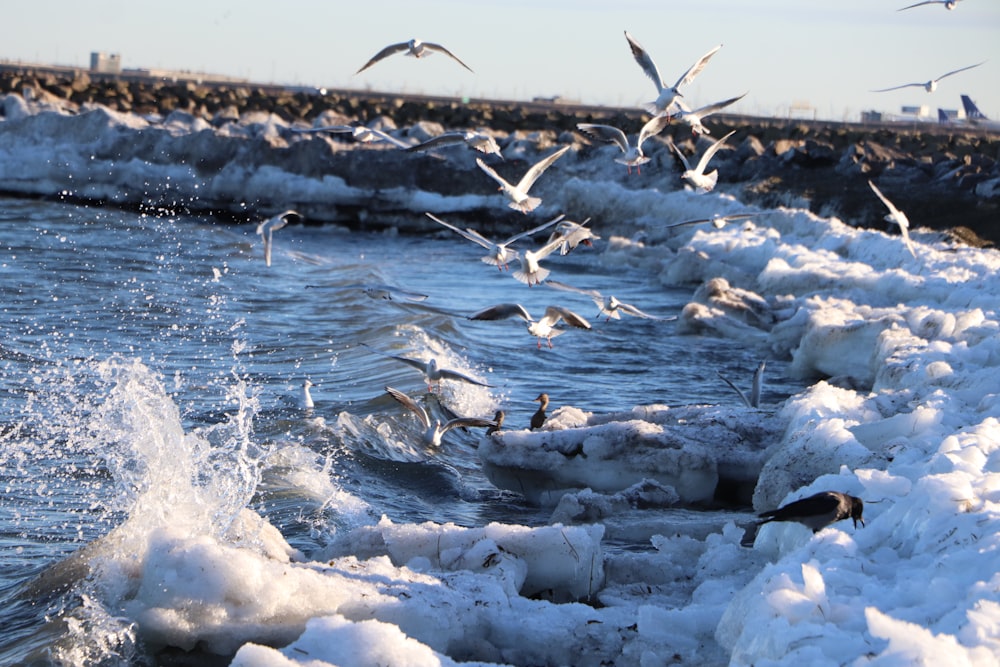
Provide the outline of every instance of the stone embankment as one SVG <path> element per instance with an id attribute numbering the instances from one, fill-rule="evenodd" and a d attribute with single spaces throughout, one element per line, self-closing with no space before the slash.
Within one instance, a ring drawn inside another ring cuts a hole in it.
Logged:
<path id="1" fill-rule="evenodd" d="M 913 226 L 947 230 L 971 243 L 1000 241 L 1000 135 L 976 129 L 927 123 L 867 126 L 854 124 L 717 115 L 707 122 L 714 138 L 736 129 L 728 144 L 733 150 L 720 152 L 712 164 L 720 169 L 719 186 L 747 203 L 764 206 L 795 205 L 857 225 L 878 226 L 885 212 L 865 183 L 870 178 L 909 215 Z M 92 78 L 81 72 L 70 78 L 48 72 L 7 70 L 0 72 L 0 95 L 29 92 L 70 108 L 96 103 L 117 111 L 164 118 L 179 110 L 216 127 L 246 119 L 249 114 L 272 114 L 288 123 L 377 123 L 386 128 L 420 128 L 410 136 L 442 129 L 489 128 L 507 152 L 510 143 L 532 141 L 540 151 L 555 143 L 576 143 L 582 160 L 600 149 L 574 130 L 577 122 L 600 122 L 636 132 L 646 117 L 641 110 L 544 103 L 529 103 L 408 96 L 353 91 L 297 90 L 269 86 Z M 402 184 L 446 195 L 467 192 L 482 194 L 496 191 L 481 174 L 413 168 L 413 164 L 395 169 L 385 151 L 330 151 L 324 142 L 291 141 L 272 148 L 275 154 L 260 161 L 298 168 L 304 175 L 317 171 L 339 176 L 352 186 L 379 189 Z M 691 155 L 701 150 L 685 125 L 673 125 L 647 145 L 648 154 L 672 141 Z M 199 162 L 204 169 L 235 152 L 220 139 Z M 653 163 L 676 172 L 676 159 L 670 150 L 658 150 Z M 430 161 L 430 156 L 418 154 L 406 157 Z M 679 187 L 679 179 L 673 178 L 669 187 Z"/>

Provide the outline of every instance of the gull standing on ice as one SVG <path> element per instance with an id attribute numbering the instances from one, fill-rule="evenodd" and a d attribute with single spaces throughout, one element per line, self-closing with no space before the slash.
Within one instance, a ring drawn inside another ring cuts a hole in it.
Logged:
<path id="1" fill-rule="evenodd" d="M 701 107 L 695 110 L 689 110 L 684 108 L 674 116 L 678 120 L 691 126 L 692 134 L 710 134 L 710 131 L 703 124 L 703 119 L 716 112 L 735 103 L 743 98 L 747 93 L 742 94 L 742 95 Z"/>
<path id="2" fill-rule="evenodd" d="M 549 227 L 563 219 L 564 215 L 560 215 L 553 219 L 543 224 L 510 237 L 503 242 L 497 243 L 485 238 L 477 231 L 470 229 L 462 230 L 442 220 L 427 212 L 426 215 L 433 220 L 454 231 L 468 240 L 474 242 L 488 251 L 487 255 L 481 258 L 482 262 L 496 266 L 501 270 L 509 269 L 509 262 L 519 258 L 519 252 L 508 248 L 509 245 L 522 238 L 530 236 Z"/>
<path id="3" fill-rule="evenodd" d="M 380 130 L 374 129 L 361 124 L 354 125 L 338 125 L 322 126 L 306 129 L 292 129 L 297 133 L 349 133 L 357 141 L 361 143 L 370 143 L 380 141 L 384 141 L 392 144 L 398 148 L 405 149 L 409 149 L 410 145 Z"/>
<path id="4" fill-rule="evenodd" d="M 889 213 L 883 217 L 888 222 L 896 224 L 899 228 L 907 249 L 912 256 L 916 256 L 909 234 L 909 221 L 906 215 L 900 210 L 877 188 L 873 182 L 869 180 L 868 183 L 873 191 L 888 209 Z"/>
<path id="5" fill-rule="evenodd" d="M 901 11 L 920 6 L 938 4 L 942 5 L 949 11 L 954 9 L 959 1 L 960 0 L 924 0 L 924 1 L 898 9 L 897 11 Z"/>
<path id="6" fill-rule="evenodd" d="M 923 87 L 929 93 L 934 92 L 937 88 L 939 81 L 949 76 L 980 66 L 987 61 L 982 62 L 950 71 L 933 79 L 923 82 L 917 82 L 905 84 L 888 88 L 878 89 L 870 92 L 885 92 L 910 87 Z"/>
<path id="7" fill-rule="evenodd" d="M 437 52 L 447 55 L 469 71 L 474 71 L 447 49 L 439 44 L 422 41 L 418 39 L 412 39 L 408 41 L 389 45 L 382 49 L 354 74 L 359 74 L 384 58 L 400 52 L 406 51 L 406 55 L 421 58 Z"/>
<path id="8" fill-rule="evenodd" d="M 677 227 L 705 223 L 711 223 L 717 229 L 721 229 L 729 223 L 754 217 L 764 214 L 764 212 L 744 212 L 746 213 L 722 214 L 716 214 L 709 218 L 702 218 L 687 220 L 670 224 L 665 226 L 666 230 Z"/>
<path id="9" fill-rule="evenodd" d="M 432 421 L 426 410 L 409 396 L 403 392 L 386 385 L 385 390 L 397 401 L 416 415 L 425 429 L 422 437 L 425 444 L 432 447 L 440 446 L 443 435 L 454 428 L 475 427 L 487 427 L 494 426 L 496 422 L 488 419 L 469 417 L 460 417 L 452 419 L 443 424 L 438 420 Z"/>
<path id="10" fill-rule="evenodd" d="M 636 166 L 637 174 L 641 174 L 641 165 L 650 161 L 649 157 L 645 156 L 642 150 L 642 144 L 650 137 L 660 133 L 669 123 L 671 119 L 667 116 L 655 116 L 642 127 L 634 145 L 629 143 L 627 137 L 623 131 L 616 127 L 600 124 L 578 123 L 577 128 L 586 134 L 600 141 L 616 144 L 625 155 L 615 159 L 615 162 L 625 165 L 627 169 L 627 173 L 631 175 L 631 167 Z"/>
<path id="11" fill-rule="evenodd" d="M 417 152 L 424 151 L 439 147 L 465 143 L 469 147 L 483 153 L 497 155 L 503 160 L 499 146 L 493 137 L 483 132 L 469 130 L 465 131 L 446 132 L 419 144 L 408 146 L 405 150 L 409 152 Z"/>
<path id="12" fill-rule="evenodd" d="M 598 317 L 605 316 L 609 319 L 620 319 L 622 313 L 636 317 L 646 319 L 660 320 L 665 319 L 645 313 L 633 305 L 619 301 L 615 296 L 604 296 L 599 290 L 590 290 L 572 286 L 556 281 L 549 281 L 545 284 L 553 288 L 588 295 L 599 309 Z"/>
<path id="13" fill-rule="evenodd" d="M 696 167 L 692 169 L 687 159 L 676 145 L 671 142 L 671 147 L 680 158 L 686 170 L 682 174 L 682 178 L 704 193 L 709 192 L 714 189 L 718 179 L 718 173 L 716 169 L 706 174 L 704 172 L 710 160 L 721 147 L 726 140 L 736 132 L 733 130 L 712 144 L 703 154 Z"/>
<path id="14" fill-rule="evenodd" d="M 815 532 L 840 520 L 851 518 L 856 529 L 859 520 L 864 527 L 863 512 L 863 502 L 860 498 L 839 492 L 825 491 L 787 504 L 777 509 L 761 513 L 761 524 L 776 521 L 794 521 L 804 524 Z"/>
<path id="15" fill-rule="evenodd" d="M 536 180 L 548 167 L 565 153 L 571 147 L 567 145 L 537 162 L 529 169 L 516 186 L 513 186 L 500 176 L 479 158 L 476 159 L 478 166 L 489 176 L 499 184 L 499 188 L 510 201 L 508 206 L 525 214 L 535 209 L 541 202 L 540 198 L 528 196 L 528 192 Z"/>
<path id="16" fill-rule="evenodd" d="M 550 348 L 552 348 L 552 338 L 563 333 L 563 329 L 554 328 L 560 320 L 564 321 L 569 325 L 577 328 L 591 329 L 590 323 L 584 318 L 566 308 L 555 306 L 548 306 L 544 316 L 536 322 L 522 305 L 514 303 L 504 303 L 488 307 L 468 317 L 472 320 L 497 320 L 518 317 L 524 320 L 527 324 L 528 332 L 537 338 L 537 345 L 540 350 L 542 339 L 546 339 Z"/>
<path id="17" fill-rule="evenodd" d="M 256 233 L 261 236 L 264 244 L 264 254 L 266 266 L 270 267 L 271 263 L 273 232 L 279 230 L 288 224 L 292 217 L 302 217 L 296 210 L 288 210 L 265 220 L 259 223 L 256 229 Z"/>
<path id="18" fill-rule="evenodd" d="M 701 72 L 715 53 L 721 48 L 722 44 L 715 47 L 700 58 L 681 76 L 673 86 L 669 86 L 664 82 L 656 65 L 644 48 L 625 30 L 625 36 L 635 59 L 644 72 L 654 83 L 657 89 L 658 97 L 646 107 L 649 112 L 655 115 L 667 114 L 678 97 L 682 97 L 679 88 L 692 82 L 697 75 Z"/>

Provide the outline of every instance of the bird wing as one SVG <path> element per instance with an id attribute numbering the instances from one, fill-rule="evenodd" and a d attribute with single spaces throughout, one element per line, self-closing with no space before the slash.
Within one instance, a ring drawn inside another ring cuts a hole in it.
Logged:
<path id="1" fill-rule="evenodd" d="M 893 215 L 897 215 L 901 212 L 894 205 L 877 187 L 870 179 L 868 182 L 873 191 Z"/>
<path id="2" fill-rule="evenodd" d="M 381 60 L 396 53 L 407 50 L 409 47 L 409 42 L 399 42 L 401 43 L 392 44 L 385 47 L 377 53 L 354 74 L 357 75 Z"/>
<path id="3" fill-rule="evenodd" d="M 522 238 L 530 236 L 549 227 L 565 218 L 565 214 L 561 214 L 549 221 L 526 231 L 521 232 L 507 239 L 502 245 L 506 246 Z"/>
<path id="4" fill-rule="evenodd" d="M 489 176 L 498 183 L 501 187 L 510 188 L 510 184 L 498 174 L 480 158 L 476 158 L 477 165 Z"/>
<path id="5" fill-rule="evenodd" d="M 750 400 L 742 390 L 734 384 L 731 380 L 726 377 L 720 372 L 717 371 L 717 375 L 731 388 L 737 393 L 743 402 L 746 407 L 753 407 Z"/>
<path id="6" fill-rule="evenodd" d="M 619 303 L 618 309 L 632 316 L 647 319 L 660 319 L 662 318 L 646 313 L 633 305 L 626 303 Z"/>
<path id="7" fill-rule="evenodd" d="M 446 132 L 423 142 L 406 148 L 408 152 L 424 151 L 436 147 L 451 145 L 465 142 L 465 134 L 460 132 Z"/>
<path id="8" fill-rule="evenodd" d="M 564 235 L 555 235 L 537 250 L 533 251 L 536 261 L 543 259 L 554 252 L 561 247 L 566 238 Z"/>
<path id="9" fill-rule="evenodd" d="M 922 82 L 915 82 L 887 88 L 873 90 L 870 92 L 886 92 L 900 89 L 910 87 L 925 87 L 926 84 Z"/>
<path id="10" fill-rule="evenodd" d="M 517 188 L 526 194 L 533 184 L 537 179 L 546 169 L 566 152 L 571 147 L 567 145 L 548 156 L 537 162 L 528 170 L 518 184 Z"/>
<path id="11" fill-rule="evenodd" d="M 573 292 L 586 295 L 599 303 L 603 303 L 603 295 L 597 290 L 590 290 L 573 286 L 556 281 L 546 281 L 546 285 L 556 289 Z"/>
<path id="12" fill-rule="evenodd" d="M 428 49 L 442 53 L 450 57 L 469 71 L 474 73 L 472 69 L 469 67 L 461 60 L 446 48 L 440 44 L 425 42 L 423 42 L 423 46 Z"/>
<path id="13" fill-rule="evenodd" d="M 703 173 L 709 162 L 714 155 L 722 146 L 727 139 L 735 133 L 734 129 L 727 134 L 715 142 L 707 149 L 700 159 L 696 169 L 699 173 Z"/>
<path id="14" fill-rule="evenodd" d="M 628 151 L 628 143 L 627 138 L 624 132 L 618 128 L 608 125 L 598 124 L 578 123 L 577 128 L 589 136 L 600 141 L 617 144 L 623 153 Z"/>
<path id="15" fill-rule="evenodd" d="M 443 378 L 457 380 L 480 386 L 489 387 L 488 383 L 481 381 L 459 372 L 449 369 L 439 369 L 439 373 Z"/>
<path id="16" fill-rule="evenodd" d="M 298 133 L 318 133 L 322 132 L 345 133 L 353 133 L 355 127 L 348 125 L 328 125 L 304 129 L 300 128 L 292 128 L 292 131 Z"/>
<path id="17" fill-rule="evenodd" d="M 404 149 L 410 148 L 410 145 L 382 131 L 375 129 L 370 129 L 371 133 L 380 139 L 388 142 L 399 148 Z"/>
<path id="18" fill-rule="evenodd" d="M 406 394 L 387 385 L 385 389 L 387 393 L 405 407 L 415 413 L 425 427 L 429 427 L 431 422 L 426 410 Z"/>
<path id="19" fill-rule="evenodd" d="M 654 117 L 643 126 L 638 136 L 636 145 L 640 148 L 645 141 L 650 137 L 658 134 L 670 123 L 670 117 L 665 115 L 661 115 Z"/>
<path id="20" fill-rule="evenodd" d="M 675 144 L 671 141 L 669 145 L 675 153 L 681 160 L 686 170 L 691 170 L 691 166 L 686 157 Z"/>
<path id="21" fill-rule="evenodd" d="M 577 328 L 590 329 L 591 325 L 585 318 L 566 308 L 558 306 L 548 306 L 546 310 L 545 315 L 539 322 L 546 325 L 551 326 L 555 325 L 560 319 L 564 321 L 569 325 Z"/>
<path id="22" fill-rule="evenodd" d="M 656 65 L 644 48 L 625 30 L 625 35 L 634 58 L 644 72 L 654 83 L 658 92 L 666 87 Z"/>
<path id="23" fill-rule="evenodd" d="M 921 2 L 898 9 L 897 11 L 901 11 L 905 10 L 924 5 L 933 4 L 942 4 L 944 0 L 926 0 Z"/>
<path id="24" fill-rule="evenodd" d="M 983 62 L 953 70 L 942 75 L 935 80 L 939 81 L 944 78 L 963 71 L 977 67 L 985 63 L 987 61 L 983 61 Z"/>
<path id="25" fill-rule="evenodd" d="M 507 319 L 513 317 L 519 317 L 527 322 L 533 322 L 533 320 L 528 312 L 522 305 L 514 303 L 501 303 L 481 310 L 469 317 L 472 320 L 492 320 Z"/>
<path id="26" fill-rule="evenodd" d="M 496 421 L 490 419 L 471 417 L 459 417 L 454 419 L 450 420 L 441 427 L 442 434 L 454 428 L 475 427 L 489 427 L 497 425 Z"/>
<path id="27" fill-rule="evenodd" d="M 747 93 L 742 94 L 742 95 L 704 106 L 692 112 L 700 118 L 706 117 L 742 99 Z"/>
<path id="28" fill-rule="evenodd" d="M 436 222 L 452 230 L 468 240 L 473 242 L 481 246 L 486 249 L 490 249 L 494 244 L 477 232 L 473 230 L 462 230 L 436 217 L 428 212 L 424 214 Z"/>
<path id="29" fill-rule="evenodd" d="M 722 48 L 723 44 L 719 44 L 701 57 L 680 77 L 674 85 L 675 90 L 682 85 L 690 84 L 694 79 L 704 68 L 715 53 Z"/>

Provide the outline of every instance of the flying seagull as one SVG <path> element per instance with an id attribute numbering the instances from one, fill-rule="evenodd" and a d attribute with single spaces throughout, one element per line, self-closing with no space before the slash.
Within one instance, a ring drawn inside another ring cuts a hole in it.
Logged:
<path id="1" fill-rule="evenodd" d="M 500 176 L 480 158 L 476 159 L 478 167 L 499 184 L 499 188 L 509 200 L 508 206 L 525 214 L 535 209 L 541 202 L 540 198 L 528 196 L 528 192 L 534 183 L 544 171 L 571 147 L 567 145 L 534 164 L 514 187 Z"/>
<path id="2" fill-rule="evenodd" d="M 305 129 L 292 129 L 297 133 L 324 133 L 351 134 L 352 138 L 361 143 L 371 143 L 380 141 L 384 141 L 390 143 L 398 148 L 405 149 L 409 149 L 410 145 L 382 131 L 359 124 L 352 125 L 333 125 L 321 126 Z"/>
<path id="3" fill-rule="evenodd" d="M 562 247 L 565 238 L 561 236 L 553 236 L 542 246 L 536 250 L 526 250 L 518 254 L 517 259 L 520 264 L 520 268 L 512 273 L 515 279 L 530 286 L 539 284 L 547 279 L 550 271 L 540 265 L 540 261 Z"/>
<path id="4" fill-rule="evenodd" d="M 948 10 L 954 10 L 959 0 L 924 0 L 924 1 L 898 9 L 897 11 L 901 11 L 924 5 L 943 5 Z"/>
<path id="5" fill-rule="evenodd" d="M 436 217 L 429 212 L 425 213 L 429 218 L 450 229 L 470 241 L 479 245 L 489 252 L 481 258 L 482 262 L 496 266 L 501 270 L 509 269 L 509 262 L 520 257 L 518 252 L 508 248 L 509 245 L 522 238 L 530 236 L 549 227 L 563 219 L 563 214 L 543 224 L 523 232 L 514 235 L 499 243 L 487 239 L 478 232 L 469 228 L 462 230 Z"/>
<path id="6" fill-rule="evenodd" d="M 488 419 L 469 417 L 460 417 L 452 419 L 443 424 L 438 420 L 432 421 L 426 410 L 409 396 L 403 392 L 386 385 L 385 390 L 393 398 L 415 414 L 425 429 L 422 437 L 425 444 L 434 447 L 440 446 L 443 435 L 454 428 L 475 427 L 487 427 L 494 426 L 496 422 Z"/>
<path id="7" fill-rule="evenodd" d="M 599 309 L 598 316 L 605 316 L 609 319 L 620 319 L 622 313 L 644 319 L 662 320 L 663 318 L 651 315 L 630 304 L 621 302 L 613 295 L 606 296 L 597 290 L 590 290 L 572 286 L 556 281 L 546 281 L 547 285 L 553 288 L 583 294 L 590 297 Z"/>
<path id="8" fill-rule="evenodd" d="M 705 223 L 710 223 L 717 229 L 721 229 L 731 222 L 752 218 L 764 214 L 764 212 L 742 212 L 744 213 L 722 214 L 715 214 L 708 218 L 701 218 L 686 220 L 670 224 L 665 226 L 666 230 L 677 227 Z"/>
<path id="9" fill-rule="evenodd" d="M 473 149 L 486 154 L 494 154 L 502 158 L 499 146 L 493 137 L 483 132 L 469 130 L 467 131 L 460 131 L 446 132 L 421 143 L 405 148 L 409 152 L 421 152 L 440 147 L 460 144 L 464 144 Z"/>
<path id="10" fill-rule="evenodd" d="M 934 92 L 937 88 L 939 81 L 947 77 L 979 66 L 987 61 L 982 62 L 950 71 L 926 82 L 917 82 L 904 84 L 888 88 L 878 89 L 870 92 L 885 92 L 910 87 L 923 87 L 929 93 Z"/>
<path id="11" fill-rule="evenodd" d="M 706 174 L 704 173 L 710 160 L 721 147 L 727 139 L 735 133 L 734 129 L 715 142 L 705 150 L 696 167 L 692 169 L 687 159 L 676 145 L 671 142 L 671 147 L 680 158 L 685 168 L 682 178 L 704 193 L 711 191 L 716 185 L 718 178 L 717 169 Z"/>
<path id="12" fill-rule="evenodd" d="M 645 156 L 642 150 L 643 143 L 650 137 L 659 133 L 668 125 L 670 120 L 668 116 L 655 116 L 642 127 L 637 137 L 635 144 L 630 144 L 625 134 L 621 129 L 609 125 L 582 123 L 577 124 L 578 129 L 591 137 L 600 141 L 616 144 L 625 155 L 614 160 L 627 167 L 627 173 L 631 175 L 631 168 L 636 166 L 637 174 L 641 172 L 641 165 L 650 161 L 649 157 Z"/>
<path id="13" fill-rule="evenodd" d="M 673 117 L 684 123 L 690 125 L 693 134 L 710 134 L 709 130 L 702 122 L 704 118 L 729 106 L 742 99 L 747 93 L 742 94 L 742 95 L 704 106 L 694 110 L 687 110 L 682 104 L 682 109 Z"/>
<path id="14" fill-rule="evenodd" d="M 790 503 L 777 509 L 759 514 L 761 518 L 760 524 L 776 521 L 794 521 L 804 524 L 815 532 L 840 520 L 851 518 L 856 529 L 859 520 L 864 527 L 863 512 L 863 501 L 859 498 L 839 492 L 825 491 Z"/>
<path id="15" fill-rule="evenodd" d="M 564 321 L 571 326 L 589 330 L 591 326 L 586 319 L 568 309 L 557 306 L 548 306 L 544 316 L 536 322 L 522 305 L 514 303 L 503 303 L 489 307 L 468 317 L 472 320 L 497 320 L 518 317 L 524 320 L 527 324 L 528 332 L 537 338 L 537 345 L 540 350 L 542 338 L 547 340 L 549 348 L 552 348 L 552 338 L 563 333 L 564 330 L 555 328 L 559 321 Z"/>
<path id="16" fill-rule="evenodd" d="M 476 379 L 457 371 L 439 366 L 436 358 L 432 357 L 426 360 L 422 360 L 409 357 L 393 355 L 383 355 L 404 363 L 420 371 L 423 375 L 428 386 L 428 392 L 432 391 L 433 384 L 440 386 L 441 381 L 446 379 L 460 381 L 479 386 L 490 387 L 488 383 Z"/>
<path id="17" fill-rule="evenodd" d="M 587 225 L 591 218 L 587 218 L 582 223 L 566 220 L 561 221 L 556 227 L 549 240 L 554 240 L 557 236 L 562 238 L 562 242 L 559 249 L 561 255 L 567 255 L 579 245 L 592 246 L 592 241 L 601 239 Z"/>
<path id="18" fill-rule="evenodd" d="M 271 266 L 273 232 L 279 230 L 288 224 L 292 218 L 302 217 L 296 210 L 287 210 L 259 223 L 256 229 L 256 233 L 262 237 L 264 245 L 264 254 L 266 266 Z"/>
<path id="19" fill-rule="evenodd" d="M 680 87 L 691 83 L 694 79 L 704 68 L 712 57 L 722 46 L 721 44 L 715 47 L 700 58 L 671 86 L 665 83 L 656 65 L 644 48 L 625 30 L 625 35 L 634 58 L 644 72 L 653 82 L 657 89 L 658 97 L 646 107 L 651 114 L 660 115 L 668 113 L 678 97 L 682 97 Z"/>
<path id="20" fill-rule="evenodd" d="M 889 213 L 884 216 L 885 221 L 896 224 L 899 228 L 905 245 L 912 256 L 916 256 L 909 234 L 909 221 L 906 215 L 900 210 L 877 188 L 873 182 L 869 180 L 868 183 L 873 191 L 888 209 Z"/>
<path id="21" fill-rule="evenodd" d="M 422 41 L 418 39 L 410 39 L 409 41 L 388 45 L 377 53 L 363 66 L 355 74 L 359 74 L 384 58 L 400 52 L 406 51 L 406 55 L 421 58 L 430 55 L 435 52 L 442 53 L 450 57 L 470 72 L 474 71 L 447 49 L 439 44 Z"/>

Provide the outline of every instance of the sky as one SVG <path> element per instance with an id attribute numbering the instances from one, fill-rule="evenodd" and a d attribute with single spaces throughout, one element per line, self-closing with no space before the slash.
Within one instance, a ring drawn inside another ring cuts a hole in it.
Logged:
<path id="1" fill-rule="evenodd" d="M 858 121 L 862 109 L 897 114 L 903 105 L 926 105 L 935 117 L 937 108 L 960 109 L 959 94 L 969 94 L 987 116 L 1000 119 L 1000 0 L 962 0 L 953 12 L 936 5 L 896 11 L 916 0 L 623 0 L 616 2 L 593 0 L 368 0 L 364 2 L 230 1 L 37 0 L 7 4 L 4 9 L 0 59 L 87 67 L 93 50 L 120 54 L 124 68 L 161 68 L 222 74 L 267 83 L 504 99 L 562 96 L 581 103 L 639 107 L 656 97 L 653 85 L 634 62 L 622 32 L 629 31 L 651 55 L 666 80 L 672 83 L 700 56 L 718 44 L 724 45 L 697 79 L 682 91 L 695 108 L 748 92 L 731 110 L 739 113 Z M 355 77 L 354 73 L 383 46 L 415 37 L 444 45 L 474 70 L 472 74 L 443 55 L 417 61 L 397 54 Z M 934 94 L 915 87 L 875 94 L 870 90 L 923 81 L 984 60 L 984 65 L 942 80 Z"/>

